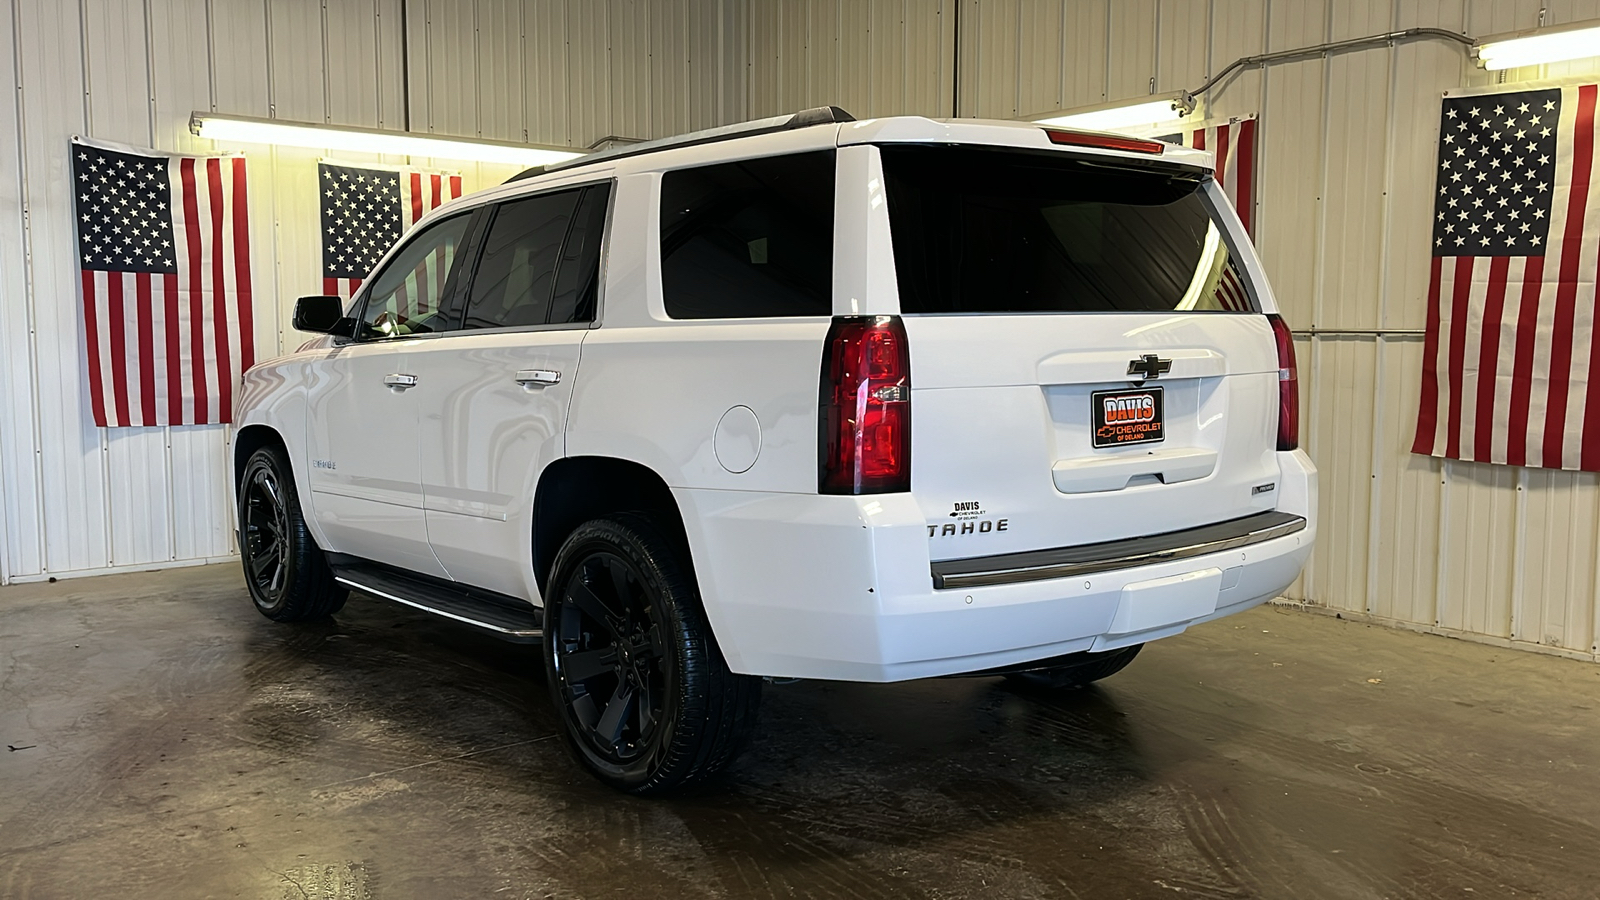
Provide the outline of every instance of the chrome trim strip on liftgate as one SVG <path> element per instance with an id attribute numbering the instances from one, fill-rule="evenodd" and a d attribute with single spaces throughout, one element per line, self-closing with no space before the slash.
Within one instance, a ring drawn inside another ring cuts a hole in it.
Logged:
<path id="1" fill-rule="evenodd" d="M 1271 511 L 1233 520 L 1162 534 L 1077 546 L 934 562 L 931 567 L 935 589 L 951 589 L 999 585 L 1086 575 L 1205 555 L 1265 542 L 1305 530 L 1305 518 L 1284 512 Z"/>
<path id="2" fill-rule="evenodd" d="M 343 575 L 336 575 L 335 581 L 366 594 L 397 602 L 436 615 L 497 633 L 508 637 L 522 639 L 538 639 L 542 637 L 542 629 L 519 629 L 509 628 L 481 621 L 447 611 L 361 583 Z"/>

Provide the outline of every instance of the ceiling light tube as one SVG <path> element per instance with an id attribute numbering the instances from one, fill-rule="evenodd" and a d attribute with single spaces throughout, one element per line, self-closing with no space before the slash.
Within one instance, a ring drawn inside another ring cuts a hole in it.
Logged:
<path id="1" fill-rule="evenodd" d="M 222 141 L 294 146 L 318 149 L 385 154 L 526 166 L 542 165 L 569 160 L 584 155 L 583 151 L 554 146 L 465 139 L 367 128 L 322 125 L 283 120 L 193 112 L 190 121 L 190 132 L 202 138 Z"/>
<path id="2" fill-rule="evenodd" d="M 1078 129 L 1110 131 L 1137 130 L 1179 120 L 1193 111 L 1193 100 L 1181 91 L 1131 102 L 1107 104 L 1033 118 L 1034 124 L 1059 126 Z"/>
<path id="3" fill-rule="evenodd" d="M 1591 20 L 1551 29 L 1539 29 L 1480 39 L 1472 51 L 1484 68 L 1492 71 L 1544 64 L 1579 58 L 1600 56 L 1600 21 Z"/>

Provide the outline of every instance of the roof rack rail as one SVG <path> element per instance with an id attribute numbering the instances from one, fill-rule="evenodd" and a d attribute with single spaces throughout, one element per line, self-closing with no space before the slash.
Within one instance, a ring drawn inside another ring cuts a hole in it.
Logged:
<path id="1" fill-rule="evenodd" d="M 857 121 L 852 115 L 838 106 L 823 106 L 804 110 L 794 113 L 709 129 L 671 137 L 631 144 L 600 152 L 577 157 L 571 160 L 529 168 L 509 178 L 507 184 L 563 169 L 635 156 L 659 150 L 695 146 L 757 135 L 826 124 Z"/>

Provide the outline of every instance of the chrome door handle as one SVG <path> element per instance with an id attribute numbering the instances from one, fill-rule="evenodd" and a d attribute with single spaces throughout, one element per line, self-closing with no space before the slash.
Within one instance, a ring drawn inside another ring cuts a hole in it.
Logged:
<path id="1" fill-rule="evenodd" d="M 555 385 L 561 381 L 561 372 L 554 370 L 526 369 L 517 371 L 514 381 L 526 387 Z"/>
<path id="2" fill-rule="evenodd" d="M 383 382 L 385 386 L 397 392 L 401 392 L 413 387 L 419 382 L 415 375 L 398 373 L 384 375 Z"/>

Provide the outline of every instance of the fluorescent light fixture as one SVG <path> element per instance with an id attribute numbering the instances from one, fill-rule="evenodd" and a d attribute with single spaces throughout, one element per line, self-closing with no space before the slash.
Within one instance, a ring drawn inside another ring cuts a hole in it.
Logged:
<path id="1" fill-rule="evenodd" d="M 528 166 L 544 165 L 569 160 L 584 155 L 582 151 L 552 146 L 464 139 L 375 129 L 322 125 L 281 120 L 194 112 L 191 116 L 190 131 L 199 137 L 216 140 L 422 157 Z"/>
<path id="2" fill-rule="evenodd" d="M 1060 126 L 1089 130 L 1116 131 L 1145 128 L 1179 120 L 1193 111 L 1193 100 L 1180 92 L 1131 103 L 1108 104 L 1032 119 L 1036 124 Z"/>
<path id="3" fill-rule="evenodd" d="M 1600 56 L 1600 21 L 1590 20 L 1554 29 L 1541 29 L 1481 39 L 1473 50 L 1484 69 L 1497 70 L 1543 64 L 1579 58 Z"/>

